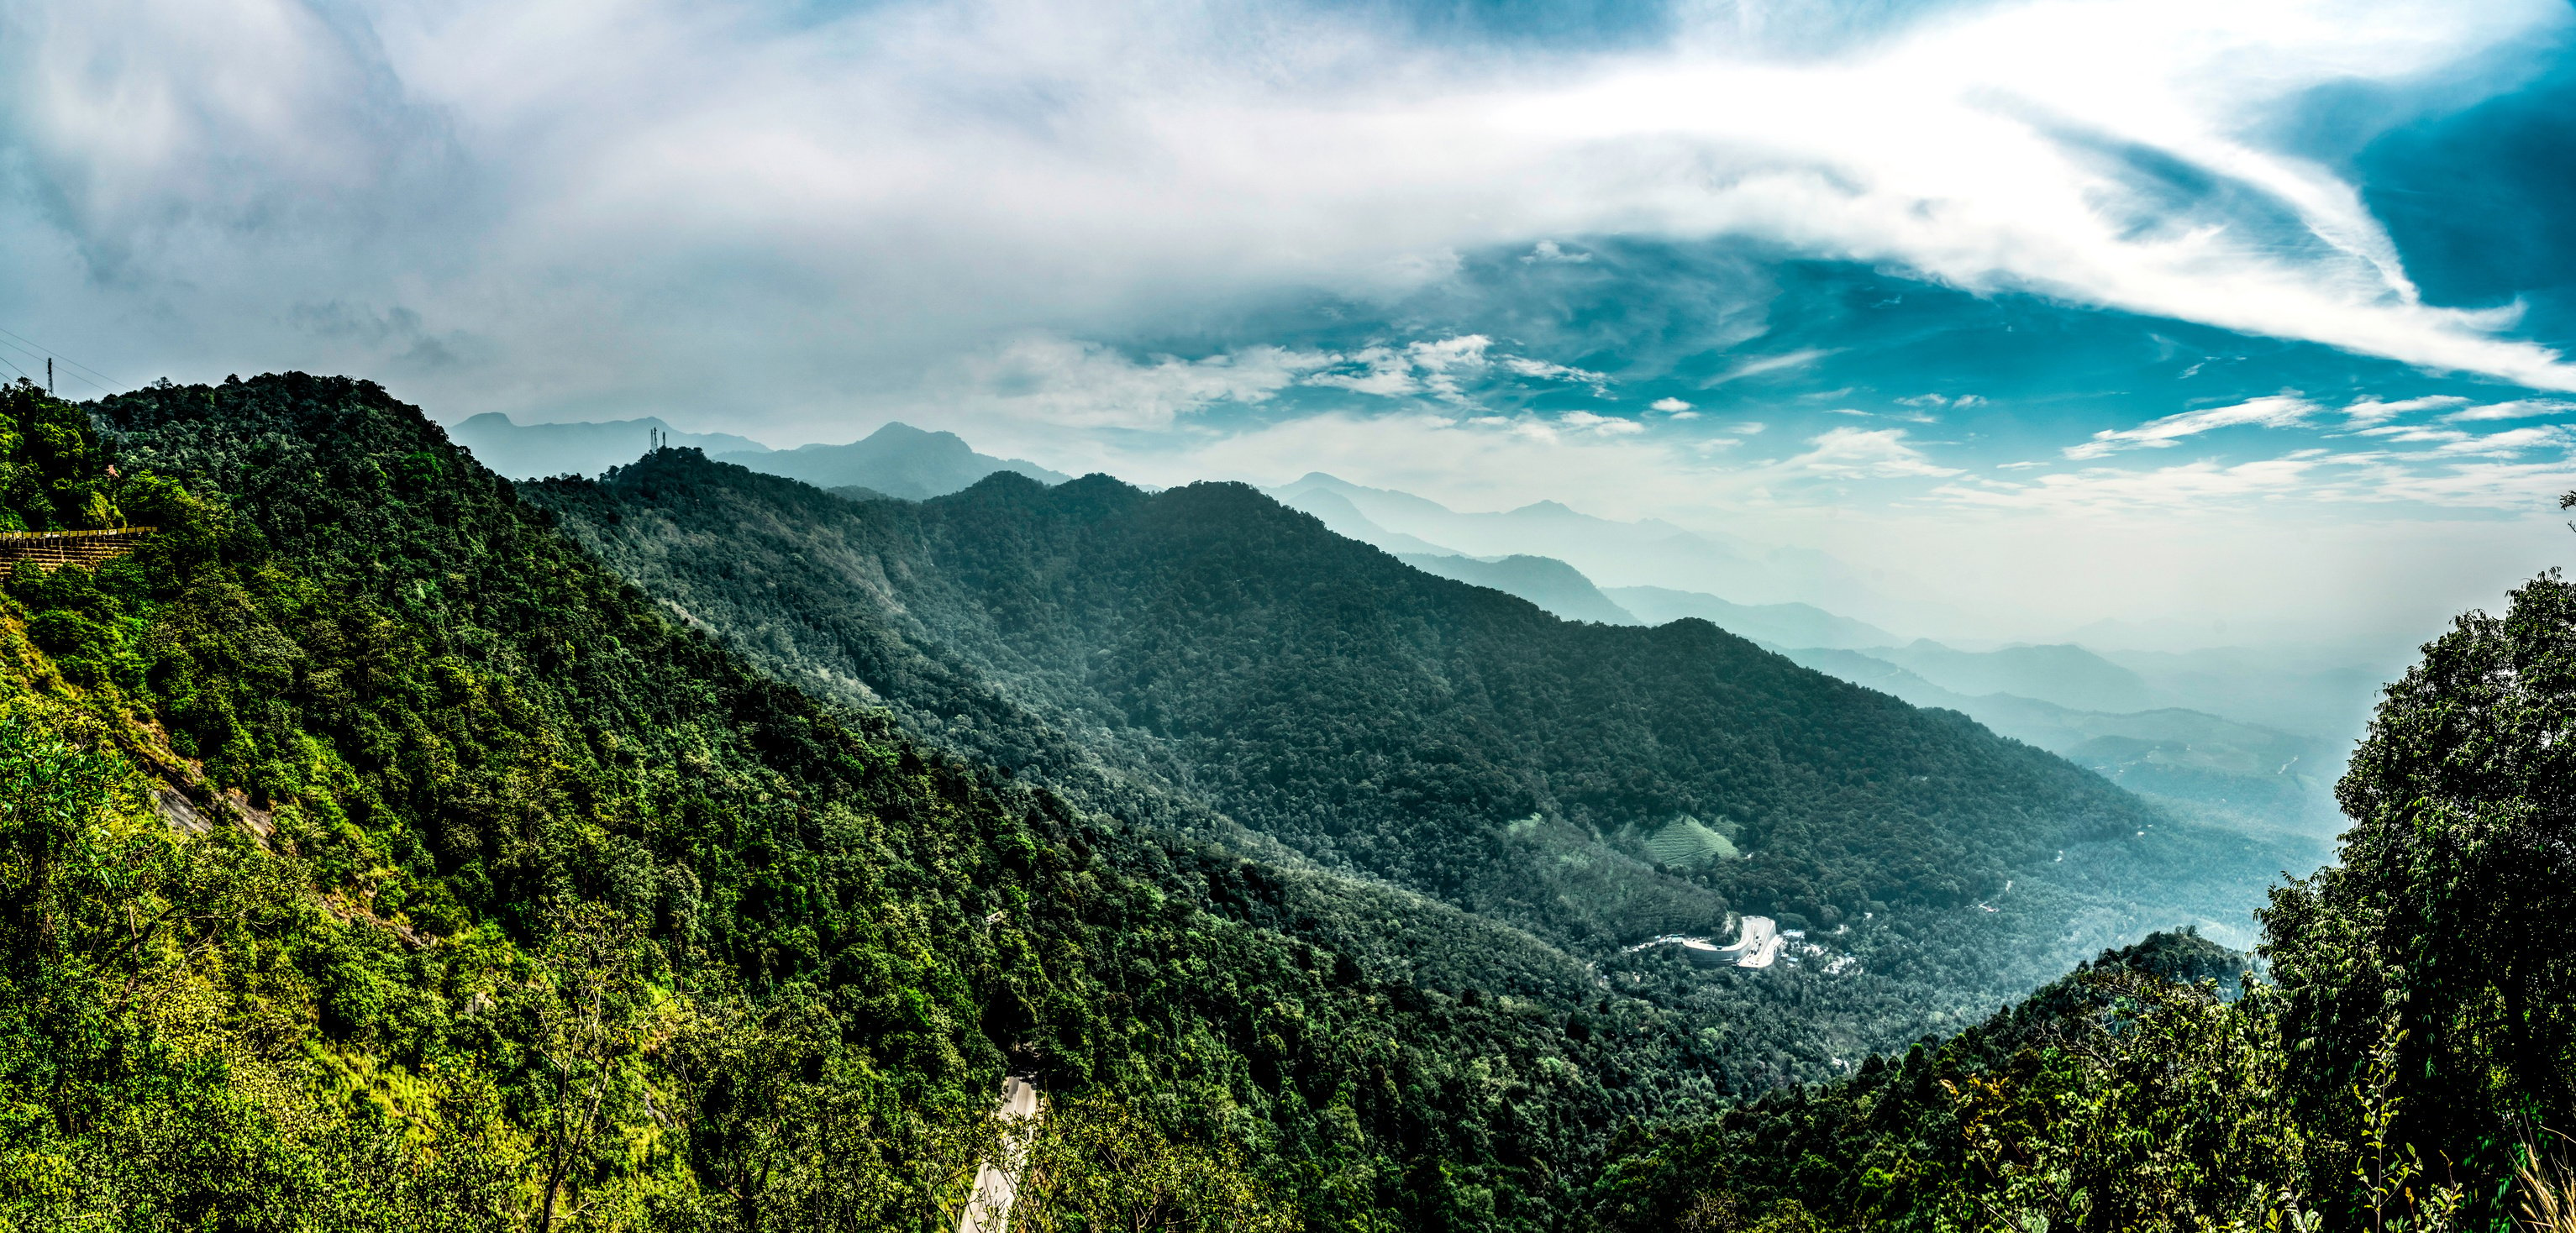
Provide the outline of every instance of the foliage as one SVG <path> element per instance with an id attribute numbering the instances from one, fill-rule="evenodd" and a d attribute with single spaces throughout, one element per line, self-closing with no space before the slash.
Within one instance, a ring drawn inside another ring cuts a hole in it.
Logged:
<path id="1" fill-rule="evenodd" d="M 838 678 L 926 710 L 972 688 L 921 677 L 962 678 L 1035 709 L 1045 723 L 1086 734 L 1255 829 L 1299 848 L 1567 940 L 1628 941 L 1673 927 L 1712 928 L 1729 905 L 1794 910 L 1833 923 L 1894 904 L 1962 905 L 1997 892 L 2011 869 L 2075 840 L 2132 831 L 2151 821 L 2124 795 L 2055 758 L 1993 737 L 1952 713 L 1923 711 L 1803 669 L 1700 621 L 1649 629 L 1566 624 L 1515 598 L 1426 576 L 1239 485 L 1201 484 L 1150 495 L 1099 475 L 1050 488 L 1005 473 L 933 502 L 842 502 L 798 485 L 667 449 L 594 484 L 553 480 L 541 497 L 628 575 L 806 678 Z M 1654 832 L 1682 815 L 1723 820 L 1753 857 L 1663 879 L 1628 854 L 1597 852 L 1629 875 L 1569 897 L 1570 885 L 1528 882 L 1563 863 L 1526 858 L 1534 814 L 1546 830 Z M 1661 896 L 1665 919 L 1639 913 L 1641 896 Z M 1593 908 L 1607 893 L 1631 919 Z"/>
<path id="2" fill-rule="evenodd" d="M 2276 891 L 2268 919 L 2268 954 L 2288 997 L 2283 1030 L 2299 1064 L 2301 1107 L 2335 1138 L 2352 1143 L 2362 1133 L 2345 1093 L 2369 1079 L 2382 1039 L 2398 1041 L 2384 1079 L 2404 1110 L 2391 1134 L 2421 1148 L 2430 1168 L 2490 1179 L 2510 1175 L 2528 1125 L 2566 1127 L 2576 1119 L 2576 867 L 2570 846 L 2576 770 L 2563 735 L 2576 718 L 2576 589 L 2552 574 L 2515 591 L 2506 614 L 2463 616 L 2389 692 L 2338 793 L 2356 825 L 2344 836 L 2340 864 Z"/>
<path id="3" fill-rule="evenodd" d="M 1891 1066 L 1873 1058 L 1848 1082 L 1769 1098 L 1693 1127 L 1668 1127 L 1623 1143 L 1594 1187 L 1593 1212 L 1604 1228 L 1643 1228 L 1705 1212 L 1736 1219 L 1796 1202 L 1838 1227 L 1880 1229 L 2502 1229 L 2564 1226 L 2566 1127 L 2570 1057 L 2568 808 L 2570 692 L 2576 685 L 2576 590 L 2551 573 L 2515 592 L 2506 614 L 2464 616 L 2388 694 L 2338 793 L 2353 821 L 2336 866 L 2275 891 L 2263 948 L 2278 984 L 2237 976 L 2199 940 L 2167 935 L 2118 953 L 1949 1042 L 1928 1041 Z"/>
<path id="4" fill-rule="evenodd" d="M 1027 1141 L 1011 1227 L 1033 1233 L 1218 1233 L 1281 1233 L 1295 1226 L 1294 1215 L 1262 1191 L 1235 1148 L 1201 1148 L 1177 1140 L 1133 1108 L 1097 1095 L 1061 1103 L 1048 1110 Z"/>
<path id="5" fill-rule="evenodd" d="M 2107 954 L 1947 1040 L 1862 1058 L 1845 1079 L 1782 1085 L 1710 1113 L 1717 1095 L 1833 1066 L 1828 1033 L 1777 1030 L 1819 1056 L 1760 1071 L 1742 1042 L 1762 1030 L 1675 992 L 1695 977 L 1653 951 L 1585 966 L 1561 950 L 1400 889 L 1253 858 L 1235 817 L 1369 867 L 1390 799 L 1453 828 L 1388 872 L 1477 906 L 1464 855 L 1637 850 L 1683 813 L 1735 829 L 1757 858 L 1646 883 L 1745 904 L 1764 849 L 1855 864 L 1804 884 L 1787 909 L 1832 923 L 1849 877 L 1860 898 L 1927 913 L 2051 766 L 1902 715 L 1823 753 L 1729 737 L 1778 765 L 1723 776 L 1667 750 L 1629 761 L 1541 732 L 1494 699 L 1518 697 L 1641 748 L 1662 724 L 1740 723 L 1841 739 L 1821 717 L 1855 712 L 1700 632 L 1512 657 L 1495 648 L 1528 632 L 1492 600 L 1436 590 L 1359 621 L 1367 635 L 1335 647 L 1319 614 L 1358 602 L 1338 582 L 1209 540 L 1213 572 L 1178 568 L 1175 546 L 1222 533 L 1298 548 L 1301 526 L 1209 489 L 1152 497 L 1078 482 L 1063 505 L 991 481 L 947 505 L 881 505 L 950 560 L 879 552 L 886 575 L 937 564 L 948 582 L 909 593 L 921 612 L 973 591 L 977 639 L 935 639 L 878 613 L 787 605 L 876 657 L 892 712 L 821 701 L 765 676 L 690 624 L 688 598 L 648 598 L 554 524 L 577 514 L 586 536 L 636 512 L 606 490 L 561 485 L 547 509 L 475 466 L 412 410 L 357 382 L 286 376 L 218 387 L 155 386 L 80 412 L 26 385 L 0 392 L 9 516 L 30 527 L 128 520 L 162 529 L 128 558 L 12 571 L 0 588 L 0 1226 L 36 1229 L 851 1229 L 946 1227 L 981 1162 L 1007 1157 L 990 1095 L 1006 1069 L 1027 1071 L 1051 1094 L 1025 1146 L 1025 1227 L 1704 1230 L 2441 1229 L 2560 1219 L 2569 1050 L 2565 765 L 2576 593 L 2553 575 L 2463 619 L 2394 687 L 2341 790 L 2356 826 L 2317 878 L 2285 886 L 2266 915 L 2271 983 L 2187 932 Z M 1931 884 L 1889 861 L 1876 760 L 1928 776 L 1910 821 L 1953 828 L 1924 857 Z M 1622 717 L 1585 700 L 1633 660 L 1679 680 L 1701 671 L 1702 703 Z M 1271 620 L 1296 680 L 1258 662 L 1257 641 L 1217 636 L 1185 671 L 1171 609 L 1211 607 L 1244 631 Z M 991 763 L 916 742 L 901 726 L 964 700 L 938 738 Z M 1091 590 L 1052 565 L 1069 546 L 1119 588 Z M 782 665 L 819 643 L 738 630 Z M 1349 712 L 1346 729 L 1227 735 Z M 1812 997 L 1821 971 L 1775 972 L 1782 997 Z M 1539 780 L 1477 750 L 1514 749 L 1553 772 Z"/>
<path id="6" fill-rule="evenodd" d="M 160 999 L 96 981 L 52 1001 L 11 994 L 13 1066 L 40 1078 L 78 1058 L 103 1057 L 91 1086 L 10 1080 L 11 1109 L 45 1132 L 9 1156 L 27 1224 L 225 1220 L 240 1227 L 926 1228 L 972 1174 L 995 1083 L 1019 1065 L 1075 1106 L 1095 1096 L 1152 1117 L 1140 1150 L 1236 1168 L 1224 1193 L 1315 1227 L 1546 1227 L 1616 1124 L 1706 1105 L 1721 1088 L 1705 1040 L 1685 1017 L 1599 996 L 1581 965 L 1538 951 L 1498 965 L 1489 997 L 1421 980 L 1416 934 L 1464 951 L 1505 931 L 1395 891 L 1262 864 L 1146 824 L 1088 815 L 1006 773 L 915 744 L 881 716 L 833 707 L 763 677 L 626 586 L 410 410 L 361 383 L 286 375 L 214 387 L 159 386 L 94 405 L 88 483 L 161 532 L 121 561 L 10 574 L 0 631 L 9 691 L 52 707 L 68 749 L 126 765 L 113 816 L 211 889 L 45 898 L 25 911 L 67 934 L 159 920 Z M 7 395 L 12 422 L 64 418 L 59 405 L 22 386 Z M 67 1051 L 67 1021 L 111 1043 Z"/>
<path id="7" fill-rule="evenodd" d="M 850 499 L 666 449 L 595 482 L 565 478 L 527 489 L 573 535 L 666 606 L 780 677 L 855 706 L 883 708 L 908 729 L 1104 814 L 1398 884 L 1472 913 L 1455 933 L 1427 928 L 1455 916 L 1388 894 L 1301 910 L 1338 949 L 1364 954 L 1389 911 L 1407 922 L 1412 979 L 1450 991 L 1537 993 L 1526 972 L 1590 965 L 1620 994 L 1687 1016 L 1738 1092 L 1844 1072 L 1861 1054 L 1971 1021 L 2101 944 L 2172 919 L 2165 889 L 2210 867 L 2166 819 L 2057 758 L 1802 669 L 1699 622 L 1654 631 L 1569 625 L 1511 597 L 1426 576 L 1240 486 L 1204 485 L 1149 495 L 1099 476 L 1049 489 L 1006 475 L 928 503 Z M 1713 976 L 1665 950 L 1628 954 L 1625 946 L 1664 933 L 1725 935 L 1735 908 L 1812 920 L 1818 952 L 1759 975 Z M 1549 981 L 1552 1001 L 1588 996 Z"/>

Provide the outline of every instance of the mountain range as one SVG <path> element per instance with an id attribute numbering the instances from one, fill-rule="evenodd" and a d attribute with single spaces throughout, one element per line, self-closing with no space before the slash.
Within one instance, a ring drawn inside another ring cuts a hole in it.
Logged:
<path id="1" fill-rule="evenodd" d="M 1654 625 L 1564 619 L 1497 587 L 1432 574 L 1238 483 L 1147 491 L 1096 474 L 1051 485 L 1007 470 L 922 501 L 803 483 L 666 447 L 592 478 L 508 482 L 373 384 L 292 374 L 64 404 L 27 383 L 0 390 L 0 520 L 47 537 L 0 541 L 0 868 L 0 1086 L 19 1103 L 0 1148 L 0 1218 L 15 1227 L 771 1230 L 959 1227 L 979 1176 L 1019 1171 L 1018 1219 L 1055 1227 L 1599 1230 L 1978 1227 L 1996 1212 L 2044 1213 L 2050 1227 L 2290 1227 L 2471 1210 L 2495 1224 L 2518 1157 L 2498 1137 L 2531 1112 L 2564 1125 L 2563 863 L 2536 805 L 2565 777 L 2559 729 L 2572 594 L 2544 576 L 2500 619 L 2467 617 L 2395 686 L 2339 789 L 2356 822 L 2330 868 L 2270 885 L 2300 847 L 2233 794 L 2314 754 L 2283 733 L 2172 708 L 2110 712 L 1949 685 L 2057 689 L 2074 702 L 2154 700 L 2156 676 L 2070 648 L 1768 648 L 1692 615 Z M 1600 594 L 1570 562 L 1442 553 L 1427 563 L 1576 603 Z M 2419 1196 L 2372 1189 L 2369 1137 L 2397 1134 L 2475 1172 Z M 2266 973 L 2174 920 L 2219 922 L 2267 892 Z M 1044 1095 L 1036 1121 L 995 1120 L 1003 1077 Z M 2431 1026 L 2402 1066 L 2391 1006 Z M 2065 743 L 2082 766 L 2008 735 L 2016 723 Z"/>
<path id="2" fill-rule="evenodd" d="M 1417 530 L 1478 547 L 1570 546 L 1597 553 L 1607 544 L 1645 551 L 1655 568 L 1735 577 L 1754 588 L 1783 566 L 1844 585 L 1854 581 L 1827 558 L 1723 544 L 1663 523 L 1618 523 L 1543 502 L 1498 514 L 1462 514 L 1411 493 L 1369 488 L 1316 472 L 1269 494 L 1321 520 L 1333 533 L 1381 548 L 1425 572 L 1519 596 L 1566 620 L 1654 626 L 1689 617 L 1703 619 L 1832 675 L 1881 689 L 1919 705 L 1956 709 L 2003 733 L 2101 770 L 2126 784 L 2225 810 L 2254 824 L 2288 824 L 2332 814 L 2326 789 L 2340 762 L 2329 750 L 2335 733 L 2366 705 L 2370 672 L 2284 674 L 2277 659 L 2215 671 L 2197 669 L 2203 656 L 2129 655 L 2157 679 L 2084 648 L 2065 645 L 1962 650 L 1926 639 L 1904 640 L 1874 625 L 1804 602 L 1750 604 L 1668 586 L 1599 587 L 1571 562 L 1518 549 L 1484 557 L 1426 538 Z M 853 443 L 776 452 L 737 438 L 664 438 L 757 471 L 797 478 L 858 500 L 881 496 L 915 500 L 956 492 L 995 472 L 1012 471 L 1051 484 L 1068 478 L 1026 461 L 981 455 L 958 436 L 895 423 Z M 520 426 L 488 413 L 459 424 L 459 439 L 495 458 L 616 459 L 631 457 L 632 439 L 660 421 Z M 2273 730 L 2253 739 L 2254 727 L 2209 712 L 2213 699 L 2221 710 L 2274 717 Z M 2263 774 L 2249 770 L 2254 747 L 2281 754 Z M 2155 720 L 2123 720 L 2153 709 Z"/>
<path id="3" fill-rule="evenodd" d="M 670 450 L 589 483 L 552 482 L 537 491 L 576 536 L 649 592 L 788 678 L 859 704 L 919 705 L 907 720 L 1052 784 L 1079 764 L 1028 733 L 1066 733 L 1091 756 L 1325 867 L 1381 878 L 1512 924 L 1587 958 L 1655 933 L 1712 929 L 1732 910 L 1785 912 L 1834 925 L 1957 909 L 2016 881 L 2019 915 L 1992 923 L 2091 942 L 2112 919 L 2197 919 L 2218 899 L 2170 897 L 2138 840 L 2227 848 L 2200 872 L 2260 883 L 2284 858 L 2269 851 L 2232 875 L 2245 840 L 2145 810 L 2098 778 L 1951 716 L 1838 683 L 1695 619 L 1655 628 L 1567 623 L 1516 597 L 1427 575 L 1242 486 L 1198 485 L 1151 495 L 1097 475 L 1050 489 L 1006 474 L 929 503 L 851 500 Z M 1686 821 L 1722 828 L 1744 859 L 1677 870 L 1649 858 L 1653 837 Z M 2082 907 L 2114 883 L 2125 909 L 2103 918 Z M 2004 970 L 1952 954 L 1951 974 Z M 935 675 L 957 701 L 933 700 L 917 681 Z M 1870 929 L 1852 945 L 1909 948 Z M 1962 939 L 1988 929 L 1980 916 L 1961 923 Z"/>
<path id="4" fill-rule="evenodd" d="M 1049 484 L 1069 478 L 1024 460 L 996 458 L 978 453 L 953 432 L 921 430 L 895 421 L 860 440 L 840 445 L 816 444 L 780 451 L 738 435 L 677 432 L 658 417 L 619 421 L 518 424 L 501 413 L 487 412 L 464 419 L 448 429 L 450 438 L 496 472 L 515 479 L 598 472 L 638 458 L 653 446 L 655 432 L 664 445 L 695 448 L 755 470 L 793 477 L 825 488 L 854 487 L 893 497 L 919 499 L 958 491 L 997 471 L 1013 471 Z"/>
<path id="5" fill-rule="evenodd" d="M 768 674 L 590 555 L 559 521 L 376 385 L 293 374 L 196 387 L 163 385 L 78 408 L 21 385 L 0 400 L 0 488 L 19 527 L 74 532 L 144 524 L 125 555 L 51 568 L 20 559 L 0 590 L 0 901 L 14 938 L 0 974 L 0 1086 L 33 1110 L 0 1146 L 10 1223 L 75 1228 L 177 1210 L 200 1226 L 501 1230 L 584 1220 L 703 1229 L 951 1227 L 1005 1072 L 1065 1094 L 1039 1143 L 1088 1143 L 1053 1176 L 1100 1199 L 1092 1223 L 1132 1224 L 1126 1203 L 1184 1203 L 1224 1228 L 1386 1221 L 1430 1229 L 1502 1203 L 1522 1225 L 1571 1213 L 1615 1126 L 1687 1113 L 1774 1080 L 1763 1052 L 1802 1036 L 1791 1023 L 1731 1027 L 1657 990 L 1696 982 L 1685 965 L 1632 956 L 1617 980 L 1508 924 L 1393 886 L 1190 836 L 1190 807 L 1091 791 L 1078 804 L 954 741 L 971 716 L 933 736 Z M 1158 1192 L 1119 1161 L 1156 1160 L 1190 1189 Z M 726 466 L 839 508 L 868 507 Z"/>

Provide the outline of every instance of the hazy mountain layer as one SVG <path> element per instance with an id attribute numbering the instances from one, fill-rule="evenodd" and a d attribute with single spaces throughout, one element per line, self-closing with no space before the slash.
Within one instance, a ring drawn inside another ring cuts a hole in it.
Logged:
<path id="1" fill-rule="evenodd" d="M 1735 603 L 1713 595 L 1653 586 L 1605 588 L 1604 595 L 1648 624 L 1661 624 L 1685 618 L 1701 618 L 1748 639 L 1780 646 L 1854 649 L 1892 645 L 1900 640 L 1880 628 L 1801 603 L 1751 605 Z"/>
<path id="2" fill-rule="evenodd" d="M 651 448 L 653 432 L 665 433 L 668 444 L 717 452 L 763 452 L 768 448 L 755 441 L 732 434 L 679 432 L 657 417 L 615 421 L 520 425 L 499 412 L 485 412 L 448 427 L 449 439 L 470 451 L 478 462 L 501 475 L 516 479 L 567 474 L 590 475 L 633 460 Z"/>
<path id="3" fill-rule="evenodd" d="M 974 451 L 961 437 L 945 431 L 927 431 L 891 422 L 860 441 L 842 445 L 808 445 L 793 450 L 719 454 L 719 458 L 771 474 L 791 477 L 824 488 L 858 486 L 893 497 L 917 500 L 958 491 L 996 472 L 1010 471 L 1046 483 L 1060 483 L 1068 477 L 1024 460 L 995 458 Z"/>
<path id="4" fill-rule="evenodd" d="M 2322 860 L 2335 815 L 2331 786 L 2343 767 L 2342 752 L 2332 743 L 2177 707 L 2119 714 L 2080 710 L 2009 694 L 1962 695 L 1864 652 L 1794 648 L 1781 653 L 1813 669 L 1903 698 L 1914 705 L 1958 710 L 2000 734 L 2052 751 L 2133 791 L 2150 794 L 2213 821 L 2263 836 L 2280 869 L 2302 873 Z M 2242 920 L 2229 924 L 2230 938 L 2242 937 Z"/>
<path id="5" fill-rule="evenodd" d="M 1353 484 L 1319 472 L 1266 491 L 1286 504 L 1306 509 L 1324 495 L 1339 499 L 1382 533 L 1415 537 L 1444 551 L 1486 556 L 1539 555 L 1562 559 L 1598 582 L 1619 586 L 1650 585 L 1714 592 L 1750 604 L 1808 603 L 1882 622 L 1921 613 L 1921 603 L 1892 598 L 1841 560 L 1807 548 L 1771 548 L 1695 532 L 1659 519 L 1631 522 L 1590 516 L 1550 500 L 1499 512 L 1461 512 L 1414 494 Z M 1342 532 L 1396 551 L 1423 550 L 1386 544 L 1366 533 Z M 1330 526 L 1336 520 L 1319 505 L 1316 510 Z"/>
<path id="6" fill-rule="evenodd" d="M 1522 598 L 1565 620 L 1621 625 L 1643 624 L 1635 615 L 1609 599 L 1574 567 L 1551 558 L 1519 555 L 1491 559 L 1417 553 L 1398 553 L 1398 559 L 1428 573 L 1477 586 L 1483 586 Z"/>
<path id="7" fill-rule="evenodd" d="M 1924 639 L 1904 645 L 1867 648 L 1865 653 L 1905 669 L 1948 690 L 1967 695 L 2006 693 L 2076 709 L 2118 713 L 2148 709 L 2153 703 L 2149 687 L 2135 673 L 2076 645 L 2016 645 L 1985 651 L 1963 651 Z"/>

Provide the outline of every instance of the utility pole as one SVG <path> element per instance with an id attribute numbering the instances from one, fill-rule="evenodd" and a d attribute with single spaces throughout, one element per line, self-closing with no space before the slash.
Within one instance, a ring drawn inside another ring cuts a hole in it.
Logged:
<path id="1" fill-rule="evenodd" d="M 53 359 L 49 356 L 46 361 L 47 378 L 46 387 L 49 395 L 54 391 Z"/>

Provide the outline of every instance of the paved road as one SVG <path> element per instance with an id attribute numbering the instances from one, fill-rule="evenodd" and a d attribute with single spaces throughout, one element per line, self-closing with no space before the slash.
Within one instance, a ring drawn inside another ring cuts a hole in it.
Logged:
<path id="1" fill-rule="evenodd" d="M 1002 1096 L 993 1116 L 1006 1124 L 1000 1161 L 987 1160 L 980 1163 L 972 1197 L 960 1219 L 957 1233 L 1005 1233 L 1026 1156 L 1028 1141 L 1044 1108 L 1035 1085 L 1018 1075 L 1005 1079 Z"/>
<path id="2" fill-rule="evenodd" d="M 1742 968 L 1764 968 L 1770 966 L 1776 958 L 1783 944 L 1773 918 L 1758 916 L 1742 917 L 1738 940 L 1716 952 L 1725 961 Z"/>

